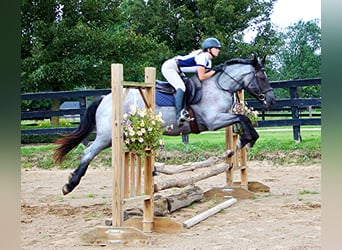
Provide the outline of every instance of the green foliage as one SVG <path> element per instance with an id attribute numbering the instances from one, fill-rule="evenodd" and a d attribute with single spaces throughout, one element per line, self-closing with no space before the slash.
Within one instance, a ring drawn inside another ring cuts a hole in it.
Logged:
<path id="1" fill-rule="evenodd" d="M 106 88 L 110 86 L 110 63 L 124 63 L 125 79 L 132 81 L 143 81 L 143 69 L 148 66 L 159 68 L 164 60 L 180 53 L 186 53 L 199 47 L 202 40 L 207 37 L 214 36 L 220 39 L 224 47 L 217 63 L 228 59 L 226 55 L 229 51 L 229 58 L 237 56 L 249 56 L 252 51 L 263 52 L 268 45 L 264 46 L 259 42 L 258 46 L 263 46 L 262 51 L 254 45 L 241 46 L 244 29 L 257 23 L 261 33 L 270 29 L 266 24 L 273 4 L 267 1 L 247 0 L 223 1 L 219 0 L 211 1 L 176 1 L 158 0 L 144 1 L 94 0 L 72 1 L 58 0 L 36 1 L 22 0 L 21 10 L 22 26 L 22 48 L 21 52 L 22 66 L 22 92 L 52 91 L 71 90 L 81 86 L 85 86 L 97 88 Z M 157 78 L 162 77 L 158 69 Z"/>
<path id="2" fill-rule="evenodd" d="M 318 78 L 322 75 L 320 74 L 321 60 L 321 30 L 318 24 L 318 20 L 307 21 L 309 22 L 300 21 L 290 26 L 282 32 L 279 33 L 279 37 L 284 41 L 282 46 L 279 49 L 279 53 L 273 57 L 274 65 L 274 71 L 269 75 L 271 80 L 284 80 L 299 79 Z M 302 87 L 300 95 L 302 97 L 320 97 L 320 86 L 312 86 L 308 87 Z M 283 98 L 285 93 L 277 93 L 279 98 Z"/>
<path id="3" fill-rule="evenodd" d="M 51 127 L 51 123 L 50 120 L 41 120 L 43 121 L 38 121 L 38 127 Z M 59 122 L 59 126 L 63 127 L 70 126 L 71 124 L 68 120 L 64 119 L 60 119 Z"/>
<path id="4" fill-rule="evenodd" d="M 48 110 L 51 108 L 51 100 L 47 99 L 43 99 L 41 100 L 23 100 L 21 103 L 21 111 L 23 111 Z"/>
<path id="5" fill-rule="evenodd" d="M 280 50 L 279 57 L 279 62 L 282 66 L 279 72 L 285 79 L 300 79 L 320 77 L 321 55 L 320 51 L 321 49 L 320 43 L 321 39 L 321 31 L 317 21 L 310 21 L 306 22 L 301 21 L 287 28 L 286 32 L 283 36 L 286 42 Z"/>
<path id="6" fill-rule="evenodd" d="M 200 47 L 202 41 L 209 36 L 217 37 L 223 45 L 220 55 L 214 59 L 214 65 L 232 58 L 249 58 L 253 52 L 260 56 L 268 55 L 266 69 L 270 80 L 287 80 L 295 78 L 307 78 L 320 77 L 320 30 L 316 21 L 300 22 L 289 27 L 284 33 L 275 30 L 270 20 L 270 16 L 275 1 L 243 0 L 226 1 L 222 0 L 187 0 L 181 1 L 171 0 L 151 0 L 147 1 L 125 0 L 49 0 L 43 1 L 21 0 L 21 11 L 22 30 L 21 35 L 21 92 L 28 92 L 73 90 L 79 88 L 110 88 L 110 64 L 115 63 L 123 63 L 125 80 L 132 81 L 144 81 L 144 67 L 157 67 L 157 78 L 162 79 L 160 68 L 163 61 L 178 54 L 187 53 Z M 320 87 L 303 87 L 303 97 L 317 97 L 320 93 Z M 256 37 L 248 42 L 243 41 L 246 30 L 255 31 Z M 22 106 L 23 110 L 32 109 L 29 102 L 24 102 Z M 286 93 L 277 93 L 278 99 Z M 38 105 L 45 108 L 47 104 L 43 103 Z"/>
<path id="7" fill-rule="evenodd" d="M 270 13 L 273 7 L 273 1 L 240 0 L 230 1 L 215 0 L 211 1 L 204 0 L 194 1 L 190 0 L 182 1 L 155 0 L 149 1 L 140 1 L 126 0 L 124 6 L 128 9 L 124 14 L 132 28 L 140 34 L 150 34 L 166 44 L 176 54 L 187 53 L 200 47 L 201 42 L 206 38 L 212 36 L 217 37 L 221 42 L 223 46 L 221 54 L 217 60 L 217 64 L 232 57 L 249 57 L 252 51 L 262 54 L 275 52 L 268 49 L 270 39 L 260 40 L 257 47 L 255 43 L 247 44 L 243 42 L 244 29 L 257 26 L 260 37 L 267 37 L 272 29 L 269 18 Z"/>
<path id="8" fill-rule="evenodd" d="M 22 92 L 52 91 L 71 90 L 79 86 L 86 86 L 98 88 L 108 88 L 110 84 L 110 64 L 115 63 L 125 63 L 125 72 L 128 76 L 128 80 L 137 80 L 137 76 L 142 79 L 144 67 L 160 65 L 162 54 L 167 54 L 168 49 L 161 42 L 157 42 L 150 35 L 140 35 L 133 32 L 127 27 L 122 26 L 121 16 L 119 5 L 122 1 L 53 1 L 39 2 L 22 1 L 22 21 L 23 25 L 22 32 Z"/>

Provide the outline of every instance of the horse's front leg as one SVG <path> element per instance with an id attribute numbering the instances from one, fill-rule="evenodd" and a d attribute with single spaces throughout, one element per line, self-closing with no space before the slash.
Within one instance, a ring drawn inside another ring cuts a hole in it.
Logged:
<path id="1" fill-rule="evenodd" d="M 247 116 L 238 114 L 225 113 L 221 113 L 210 119 L 209 118 L 207 125 L 206 125 L 209 130 L 216 130 L 222 128 L 227 127 L 236 123 L 240 123 L 241 124 L 243 133 L 240 137 L 240 140 L 237 145 L 237 149 L 242 148 L 248 144 L 249 143 L 251 148 L 253 146 L 256 141 L 259 137 L 258 133 L 257 132 L 252 125 L 250 120 Z"/>
<path id="2" fill-rule="evenodd" d="M 247 116 L 243 115 L 238 115 L 240 120 L 240 123 L 242 127 L 243 132 L 241 136 L 240 137 L 239 144 L 238 142 L 237 147 L 238 149 L 242 148 L 247 145 L 248 147 L 249 148 L 254 147 L 253 146 L 258 138 L 259 138 L 259 136 L 257 132 L 253 126 L 250 120 Z"/>

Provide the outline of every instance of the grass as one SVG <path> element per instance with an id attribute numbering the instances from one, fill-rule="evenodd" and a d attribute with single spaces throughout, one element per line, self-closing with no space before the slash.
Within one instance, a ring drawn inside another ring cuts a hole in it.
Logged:
<path id="1" fill-rule="evenodd" d="M 307 126 L 302 128 L 301 132 L 302 142 L 298 143 L 293 140 L 292 127 L 268 128 L 257 128 L 260 137 L 252 149 L 249 150 L 247 154 L 248 160 L 267 160 L 271 161 L 275 164 L 305 164 L 320 163 L 321 159 L 321 132 L 318 126 Z M 168 136 L 164 136 L 165 146 L 165 150 L 160 152 L 156 158 L 156 162 L 163 162 L 167 164 L 183 164 L 186 162 L 191 162 L 202 161 L 212 156 L 220 156 L 225 150 L 225 132 L 223 129 L 216 131 L 189 135 L 189 145 L 184 145 L 180 136 L 172 137 Z M 21 148 L 21 164 L 22 168 L 30 168 L 35 167 L 47 169 L 55 167 L 62 168 L 77 168 L 81 155 L 85 147 L 81 144 L 76 147 L 67 157 L 66 161 L 59 166 L 55 165 L 53 160 L 54 144 L 47 144 L 41 145 L 23 145 Z M 111 167 L 111 149 L 105 149 L 91 163 L 91 167 L 102 166 L 106 166 Z"/>
<path id="2" fill-rule="evenodd" d="M 101 213 L 92 213 L 94 212 L 83 215 L 83 219 L 86 219 L 97 218 L 101 216 Z"/>
<path id="3" fill-rule="evenodd" d="M 315 194 L 319 194 L 317 191 L 303 190 L 299 192 L 300 195 Z"/>

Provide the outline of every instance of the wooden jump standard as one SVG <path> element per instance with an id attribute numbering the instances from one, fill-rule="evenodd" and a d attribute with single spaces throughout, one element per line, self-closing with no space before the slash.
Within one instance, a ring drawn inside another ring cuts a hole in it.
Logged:
<path id="1" fill-rule="evenodd" d="M 226 174 L 226 183 L 227 187 L 239 187 L 246 190 L 253 192 L 269 192 L 269 187 L 259 182 L 255 181 L 248 181 L 247 166 L 247 152 L 245 147 L 239 150 L 236 150 L 236 145 L 239 138 L 238 134 L 233 132 L 233 126 L 230 126 L 225 129 L 226 134 L 226 149 L 229 150 L 234 151 L 234 156 L 226 158 L 226 163 L 230 166 Z M 240 177 L 241 181 L 233 181 L 233 170 L 240 170 Z M 237 92 L 238 98 L 241 102 L 244 102 L 244 91 L 242 90 Z"/>
<path id="2" fill-rule="evenodd" d="M 123 77 L 123 64 L 111 64 L 112 106 L 112 157 L 113 179 L 112 206 L 112 213 L 111 226 L 98 226 L 95 230 L 94 243 L 107 245 L 105 244 L 123 243 L 134 240 L 135 241 L 146 242 L 150 241 L 150 232 L 175 232 L 182 231 L 184 227 L 189 228 L 221 210 L 234 204 L 237 200 L 234 198 L 229 201 L 226 201 L 186 221 L 182 224 L 175 222 L 170 219 L 161 217 L 154 217 L 154 180 L 152 172 L 154 167 L 154 156 L 147 156 L 142 159 L 127 151 L 124 151 L 123 142 L 123 105 L 124 93 L 123 88 L 126 88 L 126 93 L 132 88 L 138 88 L 146 107 L 155 110 L 155 68 L 145 68 L 145 83 L 124 82 Z M 227 187 L 233 187 L 248 191 L 268 191 L 266 186 L 257 182 L 252 183 L 248 182 L 247 173 L 247 162 L 246 149 L 238 150 L 232 157 L 226 159 L 227 165 L 231 167 L 226 172 Z M 124 221 L 124 215 L 123 206 L 134 202 L 143 202 L 143 218 L 131 218 Z M 226 149 L 235 151 L 238 135 L 234 133 L 231 126 L 226 129 Z M 240 169 L 241 182 L 233 182 L 233 170 Z M 142 181 L 141 176 L 141 172 L 142 164 L 144 168 L 143 192 L 141 192 Z M 243 93 L 239 92 L 240 100 L 243 100 Z M 219 188 L 213 192 L 223 192 Z"/>
<path id="3" fill-rule="evenodd" d="M 150 232 L 175 232 L 183 229 L 181 224 L 174 222 L 170 219 L 166 218 L 154 218 L 154 180 L 152 172 L 154 167 L 154 156 L 147 155 L 142 159 L 129 152 L 124 150 L 123 133 L 123 113 L 124 87 L 126 95 L 131 88 L 137 88 L 144 102 L 146 108 L 150 108 L 155 111 L 155 87 L 156 73 L 155 68 L 149 67 L 145 68 L 145 82 L 141 83 L 137 82 L 125 82 L 123 78 L 123 64 L 111 64 L 111 71 L 112 103 L 112 160 L 113 175 L 112 212 L 111 226 L 98 226 L 95 231 L 95 243 L 100 244 L 105 244 L 124 243 L 130 241 L 150 241 Z M 124 221 L 124 205 L 130 204 L 143 201 L 143 218 L 132 218 Z M 141 172 L 142 164 L 144 168 L 143 173 L 143 193 L 141 188 L 142 184 Z"/>

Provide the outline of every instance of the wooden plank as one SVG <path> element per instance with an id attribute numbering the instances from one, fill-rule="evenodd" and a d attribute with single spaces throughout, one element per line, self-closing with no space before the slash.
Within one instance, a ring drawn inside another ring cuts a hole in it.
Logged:
<path id="1" fill-rule="evenodd" d="M 123 80 L 123 64 L 111 64 L 111 72 L 112 100 L 112 160 L 113 176 L 112 209 L 112 222 L 114 227 L 118 227 L 122 226 L 123 222 L 123 215 L 122 202 L 124 189 L 123 182 L 124 174 L 122 161 L 123 153 L 123 134 L 122 121 L 123 113 L 122 105 L 123 93 L 121 83 Z"/>
<path id="2" fill-rule="evenodd" d="M 129 176 L 129 170 L 130 166 L 129 162 L 130 158 L 129 156 L 131 154 L 127 151 L 125 151 L 124 154 L 124 180 L 128 180 Z M 129 197 L 129 183 L 126 181 L 124 181 L 123 186 L 124 189 L 123 196 L 125 198 Z"/>
<path id="3" fill-rule="evenodd" d="M 130 154 L 130 162 L 129 166 L 130 166 L 129 178 L 130 190 L 130 196 L 132 197 L 136 195 L 141 195 L 137 193 L 136 192 L 136 167 L 137 169 L 136 162 L 136 155 L 131 153 Z M 125 180 L 127 180 L 126 178 Z"/>
<path id="4" fill-rule="evenodd" d="M 235 187 L 229 186 L 224 187 L 220 188 L 213 188 L 209 190 L 204 193 L 204 197 L 207 199 L 212 199 L 219 198 L 226 199 L 230 197 L 230 198 L 243 199 L 253 199 L 254 194 L 250 191 L 242 188 L 240 188 L 240 181 L 238 186 L 237 184 Z M 235 184 L 237 182 L 234 182 L 234 186 Z"/>
<path id="5" fill-rule="evenodd" d="M 122 81 L 122 85 L 123 87 L 140 88 L 150 88 L 155 86 L 155 83 L 153 82 L 136 82 Z M 152 68 L 147 67 L 150 69 Z M 154 69 L 153 67 L 152 69 Z"/>
<path id="6" fill-rule="evenodd" d="M 151 199 L 144 200 L 144 204 L 143 225 L 143 232 L 153 232 L 154 208 L 153 194 L 154 190 L 154 183 L 152 171 L 153 171 L 154 157 L 148 155 L 148 156 L 145 157 L 144 164 L 144 194 L 146 195 L 150 195 Z"/>
<path id="7" fill-rule="evenodd" d="M 183 222 L 183 226 L 186 228 L 189 228 L 195 225 L 213 215 L 230 206 L 236 203 L 238 201 L 234 198 L 232 198 L 210 209 L 195 216 L 190 219 Z"/>
<path id="8" fill-rule="evenodd" d="M 155 110 L 155 91 L 156 73 L 156 69 L 152 67 L 146 67 L 145 70 L 145 83 L 150 85 L 151 87 L 146 89 L 145 92 L 146 92 L 147 106 L 153 110 Z"/>
<path id="9" fill-rule="evenodd" d="M 155 217 L 154 220 L 154 226 L 153 231 L 159 233 L 175 233 L 184 231 L 184 228 L 182 224 L 174 221 L 171 219 L 163 217 Z M 143 230 L 143 224 L 142 217 L 134 217 L 130 218 L 124 222 L 124 226 L 132 227 L 136 228 L 140 230 Z"/>
<path id="10" fill-rule="evenodd" d="M 248 181 L 248 190 L 251 192 L 268 192 L 270 191 L 270 187 L 260 182 L 256 181 Z M 239 181 L 234 181 L 231 187 L 239 187 L 241 186 L 241 182 Z"/>
<path id="11" fill-rule="evenodd" d="M 233 126 L 230 126 L 225 129 L 225 133 L 226 151 L 228 151 L 229 150 L 234 152 L 235 155 L 235 148 L 233 148 Z M 233 164 L 233 160 L 234 154 L 233 157 L 228 157 L 226 160 L 226 164 L 228 165 L 228 168 L 226 172 L 226 181 L 227 185 L 230 185 L 233 181 L 233 168 L 232 170 Z"/>
<path id="12" fill-rule="evenodd" d="M 123 205 L 127 205 L 127 204 L 139 201 L 143 201 L 151 199 L 151 196 L 149 195 L 139 195 L 137 196 L 130 197 L 128 198 L 124 198 L 123 201 Z"/>
<path id="13" fill-rule="evenodd" d="M 104 226 L 97 226 L 96 228 L 86 233 L 81 236 L 82 241 L 88 243 L 103 246 L 117 244 L 125 244 L 131 242 L 150 243 L 150 236 L 142 232 L 138 229 L 133 227 L 125 226 L 120 227 Z"/>
<path id="14" fill-rule="evenodd" d="M 136 194 L 141 194 L 142 180 L 142 161 L 141 157 L 137 157 L 136 161 L 137 167 L 137 173 L 136 178 L 137 176 L 136 185 Z"/>

